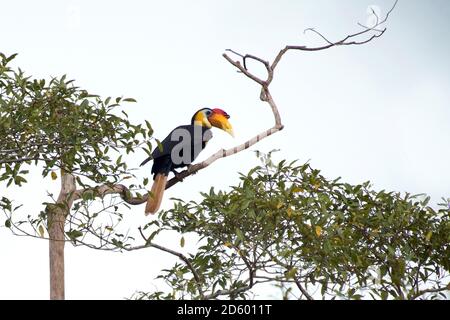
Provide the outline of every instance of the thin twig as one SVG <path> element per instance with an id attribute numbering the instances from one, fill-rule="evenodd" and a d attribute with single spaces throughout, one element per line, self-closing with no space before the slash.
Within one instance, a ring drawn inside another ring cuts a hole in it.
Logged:
<path id="1" fill-rule="evenodd" d="M 386 29 L 380 30 L 374 28 L 385 23 L 396 6 L 399 0 L 396 0 L 393 6 L 388 12 L 383 20 L 379 21 L 377 15 L 377 24 L 372 28 L 366 27 L 365 30 L 349 35 L 337 42 L 332 42 L 315 29 L 307 29 L 304 31 L 311 31 L 317 34 L 327 42 L 327 45 L 319 47 L 294 46 L 290 45 L 281 50 L 271 64 L 268 62 L 256 56 L 247 54 L 244 55 L 231 49 L 225 50 L 238 56 L 243 60 L 241 65 L 240 61 L 235 61 L 225 53 L 223 55 L 224 58 L 246 76 L 261 86 L 261 100 L 267 102 L 271 108 L 275 121 L 275 125 L 271 128 L 261 133 L 242 144 L 227 150 L 220 150 L 201 163 L 190 166 L 175 177 L 168 181 L 166 188 L 169 188 L 189 176 L 194 174 L 210 165 L 214 162 L 222 158 L 230 156 L 240 152 L 250 147 L 261 140 L 283 129 L 283 127 L 278 109 L 274 100 L 270 93 L 269 88 L 274 76 L 274 70 L 286 52 L 290 50 L 313 51 L 325 50 L 335 46 L 361 45 L 369 42 L 376 38 L 380 37 L 385 33 Z M 118 184 L 116 185 L 106 185 L 91 189 L 77 190 L 74 196 L 74 200 L 80 200 L 84 192 L 90 192 L 94 191 L 95 197 L 102 197 L 108 194 L 119 194 L 124 201 L 131 205 L 137 205 L 147 202 L 148 194 L 138 197 L 132 197 L 129 189 L 123 185 Z M 267 79 L 263 80 L 249 71 L 246 64 L 246 59 L 251 59 L 259 62 L 263 64 L 267 71 Z M 379 32 L 365 40 L 357 41 L 347 41 L 353 38 L 358 37 L 370 31 Z M 16 162 L 17 160 L 1 160 L 0 163 L 5 162 Z M 34 160 L 34 158 L 27 158 L 23 160 Z"/>
<path id="2" fill-rule="evenodd" d="M 450 291 L 450 283 L 449 283 L 446 285 L 447 286 L 430 289 L 421 290 L 415 294 L 409 297 L 410 300 L 414 300 L 425 294 L 430 293 L 437 293 L 445 291 Z"/>
<path id="3" fill-rule="evenodd" d="M 157 244 L 152 243 L 143 233 L 141 228 L 139 227 L 138 229 L 142 237 L 146 242 L 144 245 L 130 248 L 124 250 L 130 251 L 137 250 L 144 248 L 152 247 L 157 249 L 171 254 L 178 257 L 179 258 L 183 261 L 193 274 L 196 284 L 197 288 L 202 299 L 204 298 L 204 293 L 202 287 L 202 282 L 200 277 L 196 270 L 192 264 L 186 256 L 181 253 L 175 251 Z"/>
<path id="4" fill-rule="evenodd" d="M 309 300 L 314 300 L 314 299 L 307 291 L 302 285 L 299 280 L 295 277 L 294 280 L 295 283 L 298 288 L 305 297 Z"/>
<path id="5" fill-rule="evenodd" d="M 372 27 L 363 26 L 364 30 L 353 34 L 347 35 L 344 39 L 334 42 L 332 42 L 329 40 L 319 32 L 313 29 L 307 29 L 317 34 L 327 42 L 327 45 L 318 47 L 313 47 L 290 45 L 287 46 L 279 52 L 271 66 L 272 70 L 274 70 L 286 52 L 290 50 L 311 51 L 319 51 L 328 49 L 337 46 L 362 45 L 382 36 L 385 32 L 386 28 L 380 30 L 376 28 L 385 23 L 397 5 L 398 0 L 395 1 L 395 2 L 382 21 L 378 21 L 378 15 L 377 18 L 377 23 Z M 365 40 L 357 41 L 352 41 L 348 42 L 348 40 L 358 37 L 372 31 L 379 33 L 375 34 Z"/>

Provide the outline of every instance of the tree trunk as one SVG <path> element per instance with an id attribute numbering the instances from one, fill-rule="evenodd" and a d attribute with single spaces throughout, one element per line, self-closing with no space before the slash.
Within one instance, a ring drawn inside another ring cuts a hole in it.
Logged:
<path id="1" fill-rule="evenodd" d="M 65 299 L 64 268 L 64 254 L 65 236 L 64 229 L 66 216 L 70 211 L 73 201 L 73 193 L 76 189 L 75 179 L 73 175 L 65 173 L 61 170 L 61 190 L 57 201 L 57 205 L 48 206 L 48 220 L 49 244 L 50 283 L 50 300 L 61 300 Z"/>
<path id="2" fill-rule="evenodd" d="M 49 220 L 49 252 L 50 274 L 50 300 L 61 300 L 65 299 L 64 284 L 64 223 L 65 217 L 59 212 L 53 212 L 49 214 L 52 216 Z"/>

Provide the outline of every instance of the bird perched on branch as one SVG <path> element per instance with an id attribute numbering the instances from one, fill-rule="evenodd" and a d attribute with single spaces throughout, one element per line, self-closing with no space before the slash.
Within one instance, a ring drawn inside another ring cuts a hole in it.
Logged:
<path id="1" fill-rule="evenodd" d="M 190 124 L 177 127 L 168 135 L 152 153 L 152 156 L 142 162 L 141 167 L 153 159 L 152 173 L 154 181 L 152 186 L 151 193 L 148 198 L 145 211 L 146 215 L 150 213 L 154 214 L 159 209 L 166 186 L 169 173 L 173 172 L 177 177 L 178 173 L 175 169 L 185 167 L 191 164 L 205 147 L 207 142 L 212 138 L 211 128 L 216 127 L 225 131 L 234 137 L 232 127 L 228 120 L 231 117 L 224 111 L 217 108 L 214 109 L 204 108 L 197 111 L 193 116 Z"/>

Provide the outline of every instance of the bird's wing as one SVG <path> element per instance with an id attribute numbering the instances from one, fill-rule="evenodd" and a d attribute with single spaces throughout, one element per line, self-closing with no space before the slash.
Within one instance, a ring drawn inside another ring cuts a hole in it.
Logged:
<path id="1" fill-rule="evenodd" d="M 148 162 L 154 159 L 155 159 L 168 155 L 170 155 L 171 151 L 179 142 L 180 141 L 173 141 L 172 139 L 172 135 L 175 130 L 183 128 L 187 126 L 180 126 L 176 128 L 165 138 L 165 139 L 161 141 L 159 145 L 153 150 L 152 155 L 143 161 L 140 165 L 141 166 L 145 165 Z"/>
<path id="2" fill-rule="evenodd" d="M 152 156 L 148 158 L 142 162 L 141 166 L 145 164 L 151 160 L 166 156 L 170 156 L 173 149 L 177 146 L 177 151 L 186 149 L 184 148 L 191 150 L 191 158 L 190 162 L 194 161 L 194 160 L 205 146 L 207 141 L 209 141 L 212 137 L 212 133 L 210 130 L 204 129 L 198 132 L 195 131 L 195 125 L 184 125 L 176 128 L 162 141 L 158 147 L 153 150 Z M 184 139 L 186 134 L 190 135 L 189 139 Z"/>
<path id="3" fill-rule="evenodd" d="M 170 155 L 174 147 L 180 143 L 189 143 L 189 141 L 183 140 L 180 136 L 184 132 L 192 134 L 192 130 L 191 126 L 187 125 L 183 125 L 176 128 L 168 135 L 152 153 L 153 160 L 163 156 Z M 181 131 L 185 129 L 187 131 Z"/>

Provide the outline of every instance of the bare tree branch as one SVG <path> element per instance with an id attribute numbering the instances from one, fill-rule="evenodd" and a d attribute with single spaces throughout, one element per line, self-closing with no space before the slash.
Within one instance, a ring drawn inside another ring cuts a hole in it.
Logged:
<path id="1" fill-rule="evenodd" d="M 334 44 L 319 32 L 317 31 L 313 28 L 308 28 L 304 30 L 304 34 L 305 33 L 309 31 L 314 33 L 318 35 L 319 36 L 329 44 L 332 45 Z"/>
<path id="2" fill-rule="evenodd" d="M 81 200 L 84 194 L 89 194 L 93 196 L 102 198 L 107 195 L 114 194 L 119 194 L 122 199 L 127 203 L 131 205 L 138 205 L 146 202 L 149 195 L 144 195 L 141 197 L 137 196 L 132 198 L 131 192 L 127 186 L 120 184 L 115 184 L 109 185 L 105 184 L 94 188 L 80 189 L 75 191 L 73 195 L 73 201 Z"/>
<path id="3" fill-rule="evenodd" d="M 244 150 L 263 139 L 283 129 L 283 127 L 278 109 L 269 91 L 269 87 L 274 77 L 274 70 L 286 52 L 290 50 L 311 51 L 316 51 L 325 50 L 337 46 L 362 45 L 382 36 L 387 29 L 379 30 L 376 28 L 385 23 L 396 6 L 399 0 L 396 0 L 393 6 L 388 12 L 383 20 L 379 21 L 377 15 L 377 23 L 372 27 L 366 27 L 365 30 L 349 35 L 337 42 L 331 42 L 319 32 L 313 29 L 309 29 L 323 38 L 327 43 L 327 45 L 319 47 L 293 46 L 287 46 L 279 52 L 271 64 L 267 61 L 256 56 L 247 54 L 244 55 L 230 49 L 225 50 L 238 56 L 242 59 L 242 63 L 231 58 L 224 52 L 223 57 L 247 77 L 257 83 L 261 86 L 261 100 L 267 102 L 270 106 L 275 119 L 275 126 L 253 138 L 241 145 L 231 149 L 225 150 L 220 150 L 209 158 L 201 163 L 190 166 L 176 177 L 172 178 L 167 184 L 168 189 L 185 178 L 205 168 L 217 160 L 237 153 Z M 255 60 L 265 66 L 267 73 L 267 78 L 264 80 L 249 71 L 246 63 L 247 59 Z M 355 38 L 368 33 L 372 31 L 377 33 L 364 40 L 352 40 Z"/>
<path id="4" fill-rule="evenodd" d="M 24 161 L 38 160 L 38 157 L 23 157 L 21 158 L 3 159 L 0 160 L 0 164 L 9 163 L 26 162 Z"/>
<path id="5" fill-rule="evenodd" d="M 188 169 L 181 172 L 175 177 L 168 181 L 167 185 L 167 189 L 171 187 L 185 178 L 207 167 L 217 160 L 233 155 L 247 149 L 255 144 L 261 140 L 283 129 L 283 125 L 279 126 L 279 127 L 275 126 L 261 133 L 244 143 L 235 147 L 226 150 L 222 149 L 218 151 L 207 159 L 197 164 L 189 166 Z"/>
<path id="6" fill-rule="evenodd" d="M 294 281 L 296 285 L 303 295 L 309 300 L 314 300 L 314 299 L 307 291 L 302 285 L 300 282 L 296 277 L 294 280 Z"/>
<path id="7" fill-rule="evenodd" d="M 442 287 L 435 288 L 431 289 L 427 289 L 418 291 L 417 293 L 409 297 L 410 300 L 414 300 L 420 297 L 425 294 L 430 293 L 437 293 L 445 291 L 450 291 L 450 284 L 449 282 L 446 286 Z"/>
<path id="8" fill-rule="evenodd" d="M 222 149 L 218 151 L 203 162 L 190 166 L 185 170 L 181 172 L 175 177 L 168 181 L 166 188 L 170 188 L 171 187 L 185 178 L 207 167 L 217 160 L 236 154 L 247 149 L 262 140 L 273 134 L 283 130 L 284 127 L 281 121 L 281 117 L 275 102 L 269 91 L 267 82 L 262 80 L 248 71 L 239 61 L 232 60 L 227 54 L 223 54 L 226 60 L 228 61 L 248 77 L 262 86 L 261 93 L 261 100 L 267 102 L 271 108 L 273 115 L 274 115 L 275 125 L 252 138 L 242 144 L 226 150 Z M 270 67 L 268 62 L 261 60 L 265 65 L 269 73 L 268 78 L 269 79 L 273 78 L 273 72 Z M 247 58 L 252 57 L 247 55 Z"/>
<path id="9" fill-rule="evenodd" d="M 201 297 L 203 298 L 204 294 L 201 283 L 202 283 L 201 279 L 198 273 L 188 258 L 184 255 L 183 254 L 159 245 L 152 243 L 143 233 L 141 228 L 139 226 L 139 231 L 142 237 L 146 242 L 144 245 L 130 248 L 124 250 L 130 251 L 145 248 L 152 247 L 171 254 L 178 257 L 179 258 L 185 263 L 192 273 L 194 277 L 196 284 L 198 290 Z"/>
<path id="10" fill-rule="evenodd" d="M 272 70 L 274 70 L 286 52 L 290 50 L 311 51 L 319 51 L 328 49 L 337 46 L 362 45 L 382 36 L 387 29 L 386 28 L 379 30 L 377 28 L 385 23 L 397 5 L 398 1 L 396 0 L 392 7 L 388 12 L 383 20 L 379 21 L 377 16 L 377 23 L 372 27 L 363 26 L 363 25 L 359 23 L 365 30 L 348 35 L 341 40 L 334 42 L 330 41 L 320 33 L 314 29 L 306 29 L 312 31 L 317 34 L 327 42 L 327 45 L 318 47 L 297 46 L 293 45 L 289 45 L 287 46 L 279 52 L 271 66 Z M 348 41 L 352 39 L 371 32 L 378 32 L 367 39 L 358 41 Z"/>
<path id="11" fill-rule="evenodd" d="M 360 24 L 365 30 L 349 35 L 340 41 L 332 42 L 315 29 L 311 28 L 304 30 L 314 32 L 326 41 L 327 45 L 319 47 L 311 47 L 292 45 L 288 45 L 279 52 L 272 63 L 253 55 L 247 54 L 241 54 L 231 49 L 225 49 L 241 58 L 243 63 L 234 60 L 224 52 L 223 57 L 247 77 L 257 83 L 261 86 L 261 92 L 260 99 L 268 103 L 271 108 L 275 122 L 274 126 L 248 140 L 242 144 L 226 150 L 222 149 L 218 151 L 202 162 L 197 164 L 191 165 L 185 170 L 181 172 L 175 177 L 168 181 L 166 188 L 167 189 L 191 175 L 207 167 L 218 160 L 238 153 L 247 149 L 262 140 L 284 129 L 278 108 L 269 90 L 269 86 L 273 80 L 274 76 L 274 70 L 286 52 L 290 50 L 311 51 L 316 51 L 325 50 L 335 46 L 361 45 L 369 42 L 376 38 L 381 37 L 387 29 L 379 30 L 376 28 L 385 23 L 396 6 L 399 0 L 397 0 L 381 22 L 376 14 L 377 21 L 374 27 L 367 27 Z M 74 201 L 81 199 L 84 193 L 88 192 L 93 193 L 95 197 L 103 197 L 109 194 L 119 194 L 124 201 L 131 205 L 139 205 L 147 201 L 148 194 L 141 196 L 133 197 L 129 189 L 120 183 L 115 185 L 104 185 L 94 188 L 77 190 L 72 197 Z M 267 78 L 263 80 L 248 70 L 246 61 L 249 59 L 257 61 L 265 66 L 267 73 Z M 352 39 L 370 32 L 378 32 L 367 39 L 358 41 L 348 41 Z M 0 163 L 6 163 L 31 160 L 35 160 L 35 158 L 24 158 L 22 159 L 0 160 Z"/>
<path id="12" fill-rule="evenodd" d="M 376 28 L 385 23 L 396 6 L 399 0 L 397 0 L 381 22 L 376 14 L 377 22 L 374 27 L 365 27 L 365 30 L 352 34 L 348 35 L 343 39 L 336 42 L 332 42 L 315 29 L 307 29 L 304 31 L 310 31 L 315 33 L 324 39 L 328 44 L 320 47 L 292 46 L 287 46 L 279 52 L 272 63 L 253 55 L 246 54 L 242 54 L 230 49 L 225 50 L 239 57 L 243 62 L 235 61 L 224 52 L 223 57 L 247 77 L 257 83 L 261 86 L 261 92 L 260 99 L 268 103 L 271 109 L 275 122 L 274 126 L 262 132 L 254 137 L 239 145 L 226 150 L 222 149 L 218 151 L 205 160 L 197 164 L 191 165 L 185 170 L 181 172 L 175 177 L 168 181 L 166 188 L 167 189 L 186 178 L 207 167 L 218 160 L 238 153 L 249 148 L 260 141 L 282 130 L 283 126 L 278 108 L 269 90 L 269 86 L 273 80 L 274 76 L 274 70 L 286 52 L 290 50 L 311 51 L 316 51 L 325 50 L 335 46 L 352 45 L 361 45 L 369 42 L 376 38 L 381 37 L 387 29 L 379 30 Z M 146 202 L 149 194 L 133 197 L 130 190 L 125 186 L 121 184 L 115 185 L 103 185 L 96 188 L 77 190 L 73 196 L 73 201 L 81 199 L 84 193 L 88 192 L 92 193 L 96 197 L 103 197 L 109 194 L 119 194 L 123 201 L 131 205 L 138 205 Z M 256 61 L 264 65 L 267 72 L 267 79 L 262 79 L 248 70 L 246 61 L 249 59 Z M 351 40 L 372 31 L 377 33 L 364 40 Z"/>

